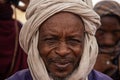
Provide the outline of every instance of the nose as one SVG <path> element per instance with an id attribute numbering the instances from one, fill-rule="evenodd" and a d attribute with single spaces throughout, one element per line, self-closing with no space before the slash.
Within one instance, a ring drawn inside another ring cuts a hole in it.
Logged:
<path id="1" fill-rule="evenodd" d="M 70 53 L 70 49 L 66 43 L 64 42 L 60 42 L 58 46 L 57 46 L 55 51 L 56 53 L 57 54 L 62 57 L 63 57 L 69 54 Z"/>
<path id="2" fill-rule="evenodd" d="M 105 35 L 104 34 L 104 39 L 103 39 L 105 44 L 108 45 L 114 45 L 115 41 L 114 43 L 114 36 L 112 34 L 108 33 Z"/>

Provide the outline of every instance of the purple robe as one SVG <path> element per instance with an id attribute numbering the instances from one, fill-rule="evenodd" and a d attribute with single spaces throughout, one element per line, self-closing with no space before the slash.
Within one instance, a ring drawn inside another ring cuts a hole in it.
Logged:
<path id="1" fill-rule="evenodd" d="M 33 80 L 31 76 L 30 71 L 28 69 L 24 69 L 24 70 L 18 72 L 11 76 L 10 78 L 6 79 L 7 80 Z M 88 80 L 113 80 L 111 78 L 104 74 L 100 72 L 93 70 L 92 70 L 88 77 Z"/>

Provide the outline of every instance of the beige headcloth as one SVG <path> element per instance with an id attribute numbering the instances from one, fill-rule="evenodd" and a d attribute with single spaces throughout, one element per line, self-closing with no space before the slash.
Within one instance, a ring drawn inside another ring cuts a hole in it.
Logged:
<path id="1" fill-rule="evenodd" d="M 47 72 L 46 68 L 42 59 L 40 55 L 39 54 L 37 46 L 38 44 L 38 40 L 39 32 L 38 30 L 41 24 L 47 19 L 51 16 L 58 12 L 63 11 L 71 12 L 80 16 L 81 17 L 82 17 L 85 27 L 86 34 L 85 35 L 85 46 L 81 61 L 80 62 L 79 67 L 66 79 L 69 80 L 85 80 L 88 75 L 91 71 L 92 70 L 95 63 L 98 52 L 98 46 L 96 41 L 95 36 L 94 36 L 97 29 L 100 25 L 100 19 L 98 15 L 93 11 L 93 9 L 84 2 L 81 0 L 31 0 L 26 12 L 26 15 L 27 21 L 22 28 L 21 32 L 20 33 L 20 42 L 21 46 L 28 55 L 28 64 L 30 71 L 32 75 L 33 80 L 52 80 L 49 76 Z M 90 0 L 85 0 L 88 1 L 92 1 Z"/>

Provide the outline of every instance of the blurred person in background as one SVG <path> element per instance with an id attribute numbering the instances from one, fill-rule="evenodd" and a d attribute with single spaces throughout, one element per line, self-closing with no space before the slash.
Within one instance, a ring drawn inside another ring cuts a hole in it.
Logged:
<path id="1" fill-rule="evenodd" d="M 98 29 L 96 33 L 96 37 L 98 42 L 99 48 L 99 53 L 97 61 L 95 67 L 95 69 L 100 71 L 108 75 L 114 79 L 115 80 L 120 80 L 120 58 L 119 60 L 120 56 L 120 4 L 114 1 L 100 1 L 102 2 L 98 2 L 94 7 L 94 10 L 100 15 L 101 19 L 101 24 L 102 24 L 100 28 Z"/>
<path id="2" fill-rule="evenodd" d="M 0 80 L 3 80 L 8 77 L 12 74 L 19 70 L 26 68 L 27 68 L 27 66 L 26 57 L 27 57 L 25 53 L 21 48 L 18 41 L 19 32 L 22 26 L 21 21 L 20 23 L 17 19 L 13 19 L 13 10 L 11 6 L 12 5 L 18 6 L 16 5 L 18 5 L 18 1 L 17 0 L 11 1 L 13 0 L 9 1 L 11 0 L 0 0 Z M 21 9 L 20 7 L 18 8 L 23 11 L 27 8 L 23 7 L 25 8 L 22 7 Z"/>

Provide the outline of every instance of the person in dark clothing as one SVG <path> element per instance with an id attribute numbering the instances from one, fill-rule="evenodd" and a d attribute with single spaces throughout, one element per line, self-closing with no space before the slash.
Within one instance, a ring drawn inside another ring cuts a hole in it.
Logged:
<path id="1" fill-rule="evenodd" d="M 22 23 L 12 17 L 13 15 L 13 10 L 11 6 L 12 5 L 11 3 L 7 3 L 3 1 L 0 1 L 0 80 L 4 80 L 6 78 L 10 76 L 16 72 L 22 69 L 28 68 L 27 67 L 27 56 L 20 46 L 19 43 L 19 41 L 18 41 L 20 29 L 22 28 Z"/>
<path id="2" fill-rule="evenodd" d="M 96 37 L 98 42 L 99 48 L 99 53 L 97 61 L 95 67 L 95 69 L 104 73 L 108 75 L 114 79 L 115 80 L 120 80 L 120 65 L 119 67 L 120 63 L 119 64 L 120 60 L 120 32 L 120 4 L 114 1 L 101 1 L 94 6 L 94 10 L 100 15 L 101 19 L 101 24 L 102 24 L 100 28 L 98 29 L 96 33 Z"/>

